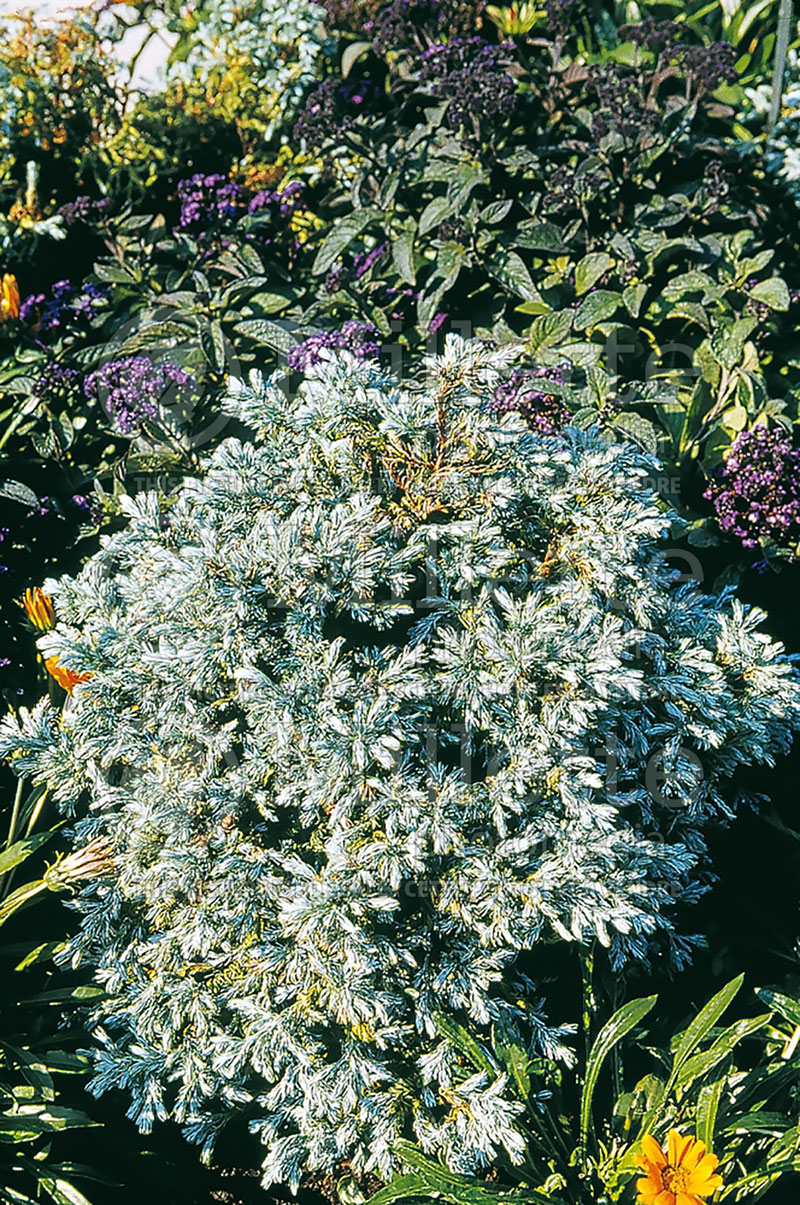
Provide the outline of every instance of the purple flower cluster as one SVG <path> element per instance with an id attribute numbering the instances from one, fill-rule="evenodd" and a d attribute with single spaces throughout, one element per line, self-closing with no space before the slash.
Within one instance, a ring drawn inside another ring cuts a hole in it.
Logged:
<path id="1" fill-rule="evenodd" d="M 40 374 L 35 378 L 32 389 L 32 393 L 39 402 L 52 407 L 61 406 L 75 399 L 79 393 L 80 383 L 80 374 L 77 370 L 63 366 L 56 362 L 51 362 L 45 366 Z"/>
<path id="2" fill-rule="evenodd" d="M 248 214 L 262 213 L 266 210 L 273 211 L 278 217 L 291 217 L 302 203 L 302 196 L 306 186 L 300 181 L 292 181 L 282 190 L 261 190 L 256 193 L 248 204 Z"/>
<path id="3" fill-rule="evenodd" d="M 371 25 L 374 49 L 381 56 L 393 49 L 401 49 L 415 45 L 421 47 L 430 42 L 431 38 L 425 36 L 429 31 L 442 41 L 471 34 L 479 25 L 487 0 L 392 0 L 378 13 Z"/>
<path id="4" fill-rule="evenodd" d="M 704 495 L 713 504 L 721 530 L 738 538 L 745 548 L 755 548 L 761 539 L 771 539 L 776 543 L 785 545 L 800 539 L 800 451 L 793 446 L 791 438 L 778 428 L 769 429 L 761 424 L 738 436 L 724 464 L 716 473 Z"/>
<path id="5" fill-rule="evenodd" d="M 302 139 L 311 147 L 318 148 L 329 140 L 339 138 L 361 112 L 374 109 L 380 99 L 380 90 L 375 83 L 365 80 L 343 82 L 331 76 L 322 82 L 308 98 L 296 121 L 293 132 L 296 139 Z"/>
<path id="6" fill-rule="evenodd" d="M 609 62 L 590 66 L 586 85 L 587 91 L 596 96 L 599 110 L 593 117 L 592 132 L 597 139 L 604 137 L 610 130 L 614 130 L 626 140 L 634 143 L 658 129 L 664 120 L 659 111 L 650 104 L 648 96 L 644 94 L 638 72 L 627 65 L 620 63 Z"/>
<path id="7" fill-rule="evenodd" d="M 420 81 L 430 85 L 434 96 L 451 101 L 447 113 L 448 124 L 454 129 L 469 124 L 488 123 L 501 118 L 507 118 L 513 107 L 516 94 L 516 84 L 506 68 L 509 64 L 507 44 L 493 45 L 477 35 L 429 47 L 421 56 Z"/>
<path id="8" fill-rule="evenodd" d="M 544 7 L 547 25 L 550 31 L 562 37 L 568 32 L 572 21 L 574 9 L 577 5 L 577 0 L 544 0 Z"/>
<path id="9" fill-rule="evenodd" d="M 61 280 L 52 285 L 49 297 L 44 292 L 28 295 L 21 304 L 19 316 L 21 321 L 31 323 L 37 331 L 48 331 L 57 329 L 70 319 L 78 317 L 89 318 L 93 316 L 98 304 L 108 296 L 108 288 L 89 282 L 76 286 L 72 285 L 69 280 Z"/>
<path id="10" fill-rule="evenodd" d="M 551 435 L 560 432 L 570 419 L 570 412 L 559 397 L 542 388 L 542 382 L 563 383 L 569 366 L 554 366 L 514 370 L 509 379 L 498 386 L 490 402 L 490 409 L 497 414 L 512 412 L 519 413 L 533 429 L 542 434 Z"/>
<path id="11" fill-rule="evenodd" d="M 347 276 L 347 268 L 343 265 L 338 265 L 329 271 L 324 280 L 324 286 L 327 293 L 332 294 L 338 292 L 343 286 Z"/>
<path id="12" fill-rule="evenodd" d="M 109 209 L 111 202 L 108 198 L 93 200 L 87 195 L 78 195 L 73 201 L 65 203 L 57 210 L 57 214 L 61 216 L 68 228 L 78 221 L 87 223 L 101 216 Z"/>
<path id="13" fill-rule="evenodd" d="M 338 351 L 345 350 L 358 359 L 376 358 L 380 355 L 381 347 L 377 341 L 378 331 L 373 325 L 353 320 L 344 323 L 340 330 L 323 331 L 313 335 L 291 349 L 288 354 L 288 366 L 292 371 L 303 372 L 312 366 L 326 359 L 326 351 Z"/>
<path id="14" fill-rule="evenodd" d="M 575 167 L 569 164 L 563 164 L 550 174 L 547 190 L 542 198 L 541 209 L 542 214 L 563 213 L 578 210 L 587 202 L 594 199 L 610 186 L 609 176 L 601 171 L 589 169 L 581 171 L 582 163 Z"/>
<path id="15" fill-rule="evenodd" d="M 735 67 L 736 52 L 731 44 L 724 42 L 717 42 L 707 47 L 689 46 L 678 46 L 675 51 L 675 58 L 684 75 L 690 77 L 697 92 L 711 92 L 724 83 L 735 83 L 737 79 Z"/>
<path id="16" fill-rule="evenodd" d="M 368 252 L 355 254 L 353 261 L 353 265 L 354 275 L 356 280 L 360 279 L 370 271 L 384 256 L 387 253 L 389 246 L 388 242 L 383 242 Z"/>
<path id="17" fill-rule="evenodd" d="M 647 18 L 638 23 L 622 25 L 617 31 L 620 39 L 624 41 L 631 41 L 636 45 L 654 51 L 660 51 L 664 49 L 670 49 L 678 44 L 684 31 L 676 22 L 669 20 L 657 20 L 653 18 Z"/>
<path id="18" fill-rule="evenodd" d="M 187 399 L 195 383 L 194 377 L 172 362 L 154 363 L 144 356 L 133 356 L 107 362 L 88 376 L 84 384 L 84 391 L 88 399 L 100 401 L 122 434 L 128 434 L 148 419 L 156 419 L 166 394 L 171 393 L 170 401 L 183 401 Z"/>
<path id="19" fill-rule="evenodd" d="M 386 0 L 317 0 L 325 10 L 325 24 L 329 30 L 344 30 L 354 33 L 368 32 L 373 28 L 374 18 L 385 5 Z"/>
<path id="20" fill-rule="evenodd" d="M 289 244 L 286 248 L 290 262 L 302 245 L 300 240 L 290 227 L 289 223 L 292 217 L 303 205 L 304 184 L 299 181 L 292 181 L 282 191 L 262 189 L 253 196 L 248 205 L 248 217 L 254 219 L 248 226 L 244 238 L 264 248 L 271 246 L 281 235 L 289 234 Z"/>
<path id="21" fill-rule="evenodd" d="M 237 183 L 220 174 L 196 174 L 179 182 L 177 187 L 178 197 L 181 205 L 179 228 L 203 232 L 209 227 L 217 225 L 237 216 L 242 203 L 241 188 Z"/>
<path id="22" fill-rule="evenodd" d="M 684 76 L 691 76 L 698 91 L 712 91 L 724 82 L 732 83 L 737 79 L 734 66 L 736 55 L 733 46 L 725 42 L 716 42 L 709 46 L 696 46 L 681 42 L 686 27 L 669 20 L 658 21 L 653 18 L 647 18 L 640 23 L 621 26 L 618 31 L 620 37 L 661 55 L 661 60 L 676 64 Z"/>

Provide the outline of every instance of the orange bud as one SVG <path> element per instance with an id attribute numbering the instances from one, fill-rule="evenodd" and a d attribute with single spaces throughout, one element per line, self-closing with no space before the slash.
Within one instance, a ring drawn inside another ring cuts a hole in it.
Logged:
<path id="1" fill-rule="evenodd" d="M 49 596 L 42 591 L 40 587 L 27 588 L 22 599 L 22 604 L 30 621 L 42 631 L 49 631 L 55 624 L 55 615 L 52 601 Z"/>
<path id="2" fill-rule="evenodd" d="M 5 273 L 0 282 L 0 319 L 5 320 L 10 318 L 14 319 L 18 317 L 20 308 L 20 297 L 18 285 L 14 274 Z"/>
<path id="3" fill-rule="evenodd" d="M 61 665 L 57 657 L 52 657 L 45 660 L 45 665 L 49 673 L 55 680 L 68 694 L 72 695 L 75 685 L 85 682 L 89 679 L 90 674 L 79 674 Z"/>

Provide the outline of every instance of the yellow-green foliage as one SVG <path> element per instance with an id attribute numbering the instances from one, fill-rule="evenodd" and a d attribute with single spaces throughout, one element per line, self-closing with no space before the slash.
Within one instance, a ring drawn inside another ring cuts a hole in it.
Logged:
<path id="1" fill-rule="evenodd" d="M 79 167 L 85 159 L 120 122 L 119 103 L 113 86 L 114 64 L 91 21 L 80 18 L 43 25 L 31 13 L 7 18 L 0 27 L 0 149 L 2 153 L 0 180 L 21 186 L 28 160 L 40 162 L 48 187 L 58 187 L 58 172 L 47 168 L 68 161 Z"/>

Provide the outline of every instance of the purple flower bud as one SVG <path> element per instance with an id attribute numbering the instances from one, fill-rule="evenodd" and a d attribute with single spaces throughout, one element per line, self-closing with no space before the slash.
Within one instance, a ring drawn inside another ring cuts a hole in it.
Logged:
<path id="1" fill-rule="evenodd" d="M 542 388 L 542 382 L 563 383 L 570 365 L 560 365 L 552 367 L 541 367 L 530 369 L 515 369 L 509 379 L 498 386 L 490 402 L 490 408 L 497 414 L 512 412 L 520 413 L 534 430 L 547 435 L 557 434 L 570 420 L 570 412 L 559 397 Z"/>
<path id="2" fill-rule="evenodd" d="M 326 358 L 326 353 L 345 350 L 358 359 L 378 358 L 381 348 L 377 341 L 378 331 L 374 326 L 353 319 L 344 323 L 340 330 L 323 331 L 312 335 L 289 351 L 287 359 L 289 368 L 293 371 L 302 372 Z"/>
<path id="3" fill-rule="evenodd" d="M 800 451 L 794 447 L 790 437 L 780 429 L 758 425 L 751 430 L 742 432 L 735 441 L 724 463 L 711 478 L 704 497 L 713 504 L 720 528 L 738 539 L 745 548 L 756 548 L 762 539 L 770 539 L 781 545 L 794 544 L 800 537 Z"/>
<path id="4" fill-rule="evenodd" d="M 182 402 L 189 397 L 196 380 L 178 365 L 168 361 L 155 365 L 143 355 L 108 361 L 86 379 L 84 389 L 87 399 L 100 401 L 122 434 L 129 434 L 148 419 L 156 419 L 167 395 Z"/>

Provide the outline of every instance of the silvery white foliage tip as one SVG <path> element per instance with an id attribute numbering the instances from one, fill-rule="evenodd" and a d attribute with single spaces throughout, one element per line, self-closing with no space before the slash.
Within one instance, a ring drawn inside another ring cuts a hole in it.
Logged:
<path id="1" fill-rule="evenodd" d="M 78 576 L 47 583 L 60 621 L 41 646 L 88 677 L 63 713 L 45 703 L 2 721 L 0 752 L 75 815 L 76 847 L 106 835 L 114 845 L 114 874 L 85 888 L 77 902 L 82 922 L 65 957 L 91 968 L 110 996 L 97 1010 L 96 1092 L 122 1086 L 132 1095 L 131 1115 L 143 1129 L 170 1115 L 207 1151 L 224 1122 L 244 1108 L 265 1145 L 264 1180 L 297 1186 L 306 1171 L 348 1163 L 354 1172 L 391 1176 L 397 1139 L 410 1137 L 460 1171 L 522 1152 L 518 1106 L 488 1043 L 492 1025 L 508 1026 L 536 1054 L 568 1060 L 572 1027 L 549 1018 L 534 973 L 552 942 L 604 944 L 616 969 L 657 949 L 680 967 L 695 941 L 672 928 L 676 900 L 694 901 L 709 885 L 704 829 L 735 814 L 731 777 L 742 763 L 770 763 L 787 748 L 800 715 L 800 688 L 789 661 L 734 597 L 705 595 L 670 569 L 658 545 L 673 523 L 647 489 L 654 464 L 631 448 L 573 428 L 557 438 L 534 434 L 517 415 L 492 416 L 487 400 L 511 370 L 511 352 L 451 338 L 413 386 L 400 385 L 377 363 L 337 354 L 314 369 L 290 399 L 278 374 L 232 383 L 227 407 L 257 433 L 252 440 L 226 440 L 169 503 L 149 493 L 127 501 L 128 526 L 107 540 Z M 490 1069 L 475 1073 L 453 1039 L 455 1021 L 485 1044 Z"/>

